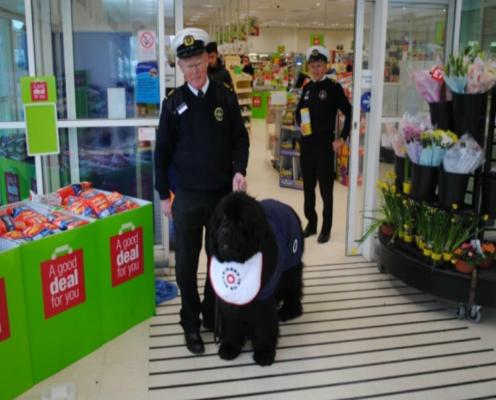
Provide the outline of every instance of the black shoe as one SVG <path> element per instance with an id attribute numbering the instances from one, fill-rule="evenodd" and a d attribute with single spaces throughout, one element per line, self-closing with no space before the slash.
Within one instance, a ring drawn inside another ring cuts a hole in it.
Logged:
<path id="1" fill-rule="evenodd" d="M 200 354 L 204 353 L 205 350 L 203 341 L 199 333 L 197 332 L 186 332 L 185 330 L 184 335 L 186 343 L 186 346 L 191 353 L 196 354 Z"/>
<path id="2" fill-rule="evenodd" d="M 321 232 L 318 237 L 317 242 L 320 243 L 325 243 L 329 241 L 330 237 L 330 233 Z"/>
<path id="3" fill-rule="evenodd" d="M 303 230 L 303 237 L 305 238 L 310 236 L 316 234 L 317 231 L 316 228 L 309 224 L 309 225 L 305 226 L 307 227 Z"/>

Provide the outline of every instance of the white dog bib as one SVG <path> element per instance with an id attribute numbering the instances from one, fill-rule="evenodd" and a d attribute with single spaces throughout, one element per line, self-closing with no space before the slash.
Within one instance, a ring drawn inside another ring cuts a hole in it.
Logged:
<path id="1" fill-rule="evenodd" d="M 260 290 L 262 273 L 262 254 L 259 252 L 243 263 L 231 262 L 221 262 L 214 257 L 211 258 L 209 271 L 211 283 L 216 294 L 223 300 L 228 303 L 236 305 L 244 305 L 249 303 L 256 297 Z"/>

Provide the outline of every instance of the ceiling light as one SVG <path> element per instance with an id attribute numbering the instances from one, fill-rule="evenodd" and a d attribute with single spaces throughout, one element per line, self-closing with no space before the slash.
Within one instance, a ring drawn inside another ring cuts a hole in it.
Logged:
<path id="1" fill-rule="evenodd" d="M 316 4 L 317 7 L 320 7 L 320 3 L 318 1 Z"/>

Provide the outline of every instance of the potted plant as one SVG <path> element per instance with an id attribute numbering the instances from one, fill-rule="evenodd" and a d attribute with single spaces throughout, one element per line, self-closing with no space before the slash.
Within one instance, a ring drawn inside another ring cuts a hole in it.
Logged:
<path id="1" fill-rule="evenodd" d="M 397 237 L 399 232 L 398 228 L 401 226 L 401 215 L 403 196 L 398 192 L 394 183 L 395 177 L 393 173 L 388 173 L 386 181 L 378 181 L 377 187 L 382 195 L 381 204 L 377 209 L 371 211 L 371 215 L 364 217 L 372 221 L 363 236 L 358 241 L 358 243 L 362 243 L 374 232 L 380 227 L 381 234 L 389 238 L 390 241 Z"/>
<path id="2" fill-rule="evenodd" d="M 482 253 L 477 266 L 480 268 L 490 268 L 492 265 L 496 256 L 496 247 L 494 243 L 492 242 L 483 242 L 481 245 L 481 253 Z"/>
<path id="3" fill-rule="evenodd" d="M 453 212 L 451 212 L 445 226 L 445 238 L 443 250 L 443 261 L 449 262 L 453 259 L 455 250 L 460 247 L 462 243 L 467 241 L 475 235 L 478 225 L 478 220 L 473 213 L 460 214 L 456 214 L 457 206 L 453 204 Z"/>
<path id="4" fill-rule="evenodd" d="M 468 274 L 472 272 L 479 261 L 479 257 L 476 247 L 470 242 L 465 242 L 459 247 L 454 251 L 454 258 L 453 262 L 455 269 L 459 272 Z"/>

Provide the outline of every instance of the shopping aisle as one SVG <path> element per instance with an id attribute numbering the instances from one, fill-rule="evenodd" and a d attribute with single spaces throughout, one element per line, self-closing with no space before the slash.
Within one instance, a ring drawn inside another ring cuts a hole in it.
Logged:
<path id="1" fill-rule="evenodd" d="M 51 383 L 72 382 L 76 384 L 79 399 L 131 400 L 152 399 L 218 399 L 222 398 L 285 399 L 381 398 L 400 399 L 467 399 L 496 397 L 496 313 L 485 310 L 483 323 L 476 325 L 455 319 L 454 311 L 430 296 L 422 293 L 385 274 L 379 273 L 374 263 L 365 262 L 361 257 L 344 257 L 347 190 L 336 183 L 334 224 L 331 241 L 323 245 L 317 244 L 315 235 L 306 241 L 304 316 L 281 325 L 281 336 L 275 363 L 270 367 L 261 368 L 253 363 L 249 345 L 235 361 L 227 362 L 220 359 L 211 333 L 203 332 L 207 352 L 200 356 L 192 356 L 184 346 L 182 333 L 178 324 L 179 298 L 157 307 L 157 316 L 139 325 L 97 351 L 37 386 L 20 399 L 40 399 L 40 392 Z M 254 120 L 248 179 L 250 193 L 260 199 L 271 197 L 290 203 L 302 217 L 303 192 L 279 187 L 277 174 L 265 158 L 265 126 L 263 121 Z M 202 255 L 200 280 L 205 280 L 205 259 Z M 170 281 L 175 278 L 171 270 Z"/>

